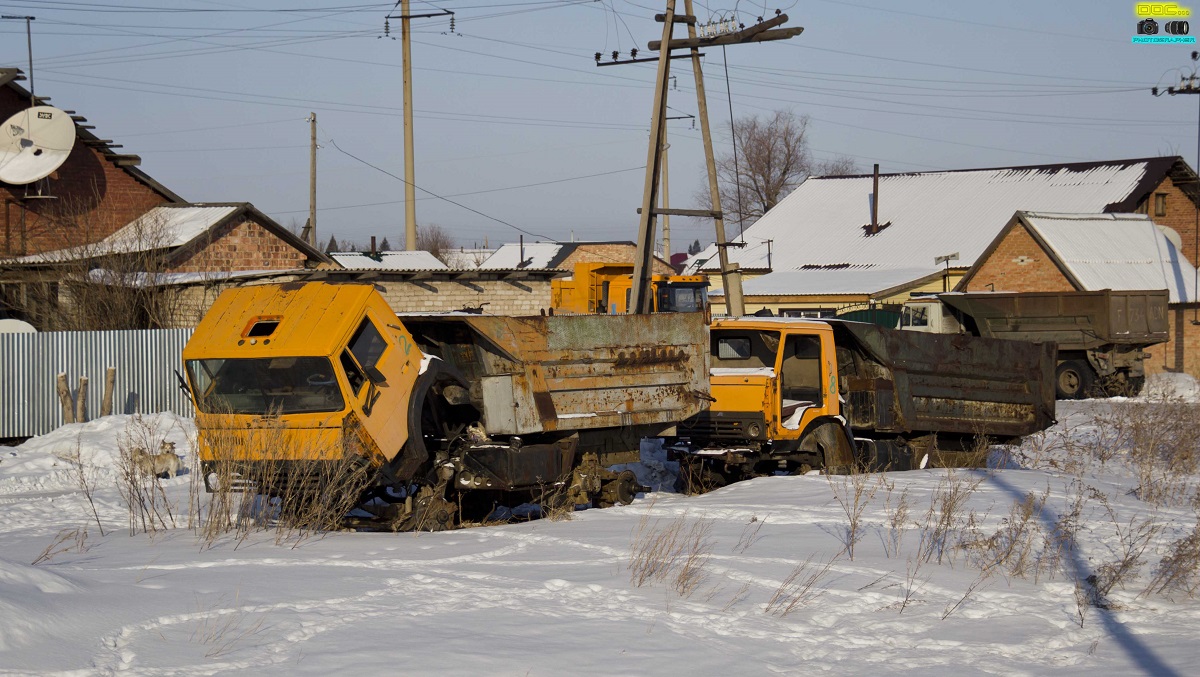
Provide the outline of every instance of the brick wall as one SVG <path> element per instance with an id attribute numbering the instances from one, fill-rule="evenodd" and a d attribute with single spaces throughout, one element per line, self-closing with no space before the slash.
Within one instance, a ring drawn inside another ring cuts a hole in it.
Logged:
<path id="1" fill-rule="evenodd" d="M 1148 214 L 1156 224 L 1171 227 L 1179 234 L 1182 242 L 1182 254 L 1194 265 L 1196 260 L 1196 206 L 1168 177 L 1156 188 L 1138 208 L 1138 212 Z M 1165 215 L 1157 216 L 1155 206 L 1155 194 L 1165 194 Z"/>
<path id="2" fill-rule="evenodd" d="M 614 243 L 594 244 L 581 244 L 556 267 L 572 271 L 577 263 L 621 263 L 633 265 L 636 258 L 636 245 Z M 666 263 L 655 257 L 652 264 L 653 274 L 674 274 L 674 270 Z"/>
<path id="3" fill-rule="evenodd" d="M 213 241 L 171 268 L 171 272 L 192 272 L 282 270 L 302 268 L 307 260 L 306 255 L 285 242 L 273 233 L 254 221 L 239 221 L 235 219 L 221 227 L 214 235 Z"/>
<path id="4" fill-rule="evenodd" d="M 1071 291 L 1075 290 L 1066 277 L 1024 227 L 1018 223 L 1004 237 L 988 259 L 982 264 L 964 291 L 987 291 L 994 284 L 994 291 Z"/>
<path id="5" fill-rule="evenodd" d="M 27 187 L 0 185 L 0 256 L 38 253 L 97 241 L 133 220 L 152 207 L 169 202 L 167 198 L 113 164 L 98 150 L 77 142 L 67 160 L 47 181 L 48 191 L 55 199 L 22 201 Z M 0 122 L 26 108 L 29 100 L 19 97 L 12 88 L 0 86 Z"/>
<path id="6" fill-rule="evenodd" d="M 474 307 L 485 303 L 484 312 L 495 315 L 538 315 L 542 310 L 550 307 L 550 282 L 546 280 L 521 280 L 514 283 L 492 280 L 453 282 L 448 281 L 378 282 L 385 288 L 384 295 L 395 312 L 440 312 L 460 310 L 469 306 Z"/>
<path id="7" fill-rule="evenodd" d="M 1172 304 L 1168 313 L 1171 340 L 1165 344 L 1154 346 L 1148 349 L 1152 356 L 1145 363 L 1148 373 L 1183 371 L 1200 379 L 1200 325 L 1194 325 L 1192 321 L 1198 317 L 1196 304 Z"/>

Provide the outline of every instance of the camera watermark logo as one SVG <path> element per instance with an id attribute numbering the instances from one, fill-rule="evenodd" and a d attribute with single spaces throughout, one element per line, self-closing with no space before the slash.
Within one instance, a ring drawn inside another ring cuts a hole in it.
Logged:
<path id="1" fill-rule="evenodd" d="M 1192 14 L 1191 8 L 1175 3 L 1153 2 L 1137 2 L 1134 7 L 1134 13 L 1137 18 L 1135 34 L 1132 39 L 1133 44 L 1196 44 L 1196 38 L 1190 35 L 1190 23 L 1186 18 Z"/>

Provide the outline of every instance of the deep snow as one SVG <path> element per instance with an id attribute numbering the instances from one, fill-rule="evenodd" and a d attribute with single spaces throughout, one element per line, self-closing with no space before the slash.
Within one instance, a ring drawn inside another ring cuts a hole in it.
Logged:
<path id="1" fill-rule="evenodd" d="M 0 454 L 0 674 L 219 674 L 252 670 L 259 674 L 368 674 L 375 672 L 451 675 L 744 675 L 834 671 L 844 674 L 1192 674 L 1200 660 L 1200 604 L 1186 595 L 1141 594 L 1170 543 L 1196 525 L 1196 512 L 1184 500 L 1156 508 L 1129 492 L 1138 480 L 1120 453 L 1106 463 L 1071 464 L 1080 451 L 1062 443 L 1095 432 L 1092 417 L 1142 403 L 1114 400 L 1059 404 L 1060 423 L 1046 437 L 989 471 L 923 470 L 873 477 L 853 561 L 843 551 L 848 518 L 834 491 L 853 491 L 852 479 L 814 476 L 760 478 L 694 498 L 657 490 L 624 507 L 576 512 L 569 521 L 546 520 L 433 534 L 336 533 L 278 544 L 274 531 L 257 531 L 242 543 L 226 537 L 208 548 L 187 528 L 129 536 L 128 513 L 116 487 L 118 451 L 133 430 L 175 441 L 181 453 L 191 448 L 192 423 L 170 415 L 116 416 L 66 427 Z M 916 566 L 931 499 L 977 482 L 956 518 L 975 513 L 976 536 L 992 536 L 1029 493 L 1049 498 L 1030 520 L 1047 533 L 1077 495 L 1085 495 L 1076 545 L 1057 566 L 1023 578 L 998 568 L 987 573 L 961 548 Z M 1108 609 L 1078 605 L 1076 589 L 1120 548 L 1119 528 L 1151 517 L 1160 525 L 1135 576 L 1108 595 Z M 631 553 L 674 525 L 697 538 L 699 579 L 689 596 L 677 592 L 678 567 L 662 580 L 635 585 Z M 97 488 L 94 498 L 107 535 L 101 537 L 67 455 L 76 448 Z M 32 565 L 61 531 L 87 527 L 87 542 Z M 640 471 L 642 483 L 669 487 L 673 465 L 650 452 Z M 182 526 L 193 475 L 163 480 Z M 905 491 L 912 507 L 891 557 L 889 517 Z M 811 562 L 792 582 L 793 609 L 784 615 L 771 598 L 805 560 Z M 1178 379 L 1168 384 L 1193 403 L 1200 401 L 1195 383 Z M 832 559 L 832 565 L 802 594 L 803 582 Z"/>

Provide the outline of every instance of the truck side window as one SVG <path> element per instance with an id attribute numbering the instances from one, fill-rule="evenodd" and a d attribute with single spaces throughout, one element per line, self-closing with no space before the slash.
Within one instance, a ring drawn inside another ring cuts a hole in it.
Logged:
<path id="1" fill-rule="evenodd" d="M 823 391 L 821 378 L 820 337 L 811 335 L 792 335 L 787 337 L 780 372 L 781 397 L 785 400 L 805 401 L 821 405 Z"/>
<path id="2" fill-rule="evenodd" d="M 751 356 L 751 343 L 749 337 L 722 337 L 717 340 L 718 353 L 717 357 L 722 360 L 729 359 L 749 359 Z"/>
<path id="3" fill-rule="evenodd" d="M 365 318 L 351 339 L 349 344 L 350 350 L 359 364 L 365 367 L 375 366 L 387 346 L 385 339 L 368 318 Z"/>
<path id="4" fill-rule="evenodd" d="M 340 362 L 346 374 L 350 387 L 352 393 L 357 393 L 366 380 L 365 375 L 351 356 L 349 350 L 341 352 Z"/>

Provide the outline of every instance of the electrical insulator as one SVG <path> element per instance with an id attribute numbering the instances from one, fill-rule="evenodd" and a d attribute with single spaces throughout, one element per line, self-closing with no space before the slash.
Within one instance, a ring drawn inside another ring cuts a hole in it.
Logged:
<path id="1" fill-rule="evenodd" d="M 612 59 L 613 61 L 617 61 L 619 57 L 619 52 L 615 50 L 611 53 Z"/>
<path id="2" fill-rule="evenodd" d="M 385 20 L 384 35 L 386 36 L 390 36 L 390 25 L 389 20 L 386 17 Z"/>
<path id="3" fill-rule="evenodd" d="M 601 60 L 602 56 L 601 52 L 596 52 L 594 56 L 595 56 L 595 60 L 598 64 Z"/>
<path id="4" fill-rule="evenodd" d="M 454 15 L 451 15 L 450 20 L 450 27 L 449 29 L 451 33 L 455 33 L 455 19 Z"/>
<path id="5" fill-rule="evenodd" d="M 630 58 L 632 59 L 636 59 L 636 58 L 638 51 L 636 48 L 632 48 L 630 52 Z"/>
<path id="6" fill-rule="evenodd" d="M 778 16 L 782 14 L 782 10 L 780 9 L 776 9 L 775 12 L 776 16 Z"/>

